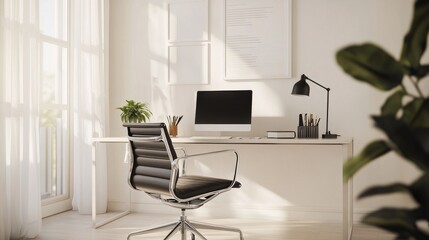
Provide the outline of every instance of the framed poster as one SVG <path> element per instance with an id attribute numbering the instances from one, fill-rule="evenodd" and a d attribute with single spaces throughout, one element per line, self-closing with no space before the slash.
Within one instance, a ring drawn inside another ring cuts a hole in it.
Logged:
<path id="1" fill-rule="evenodd" d="M 178 42 L 201 41 L 208 41 L 210 36 L 209 35 L 208 0 L 175 0 L 170 2 L 169 6 L 168 23 L 168 38 L 170 42 Z"/>
<path id="2" fill-rule="evenodd" d="M 291 76 L 291 15 L 291 0 L 225 0 L 225 37 L 224 42 L 225 68 L 225 80 L 248 80 L 269 79 L 290 78 Z"/>
<path id="3" fill-rule="evenodd" d="M 169 84 L 177 85 L 198 84 L 209 84 L 210 33 L 209 28 L 209 4 L 208 0 L 170 0 L 168 7 L 168 80 Z"/>
<path id="4" fill-rule="evenodd" d="M 197 44 L 177 45 L 173 46 L 169 46 L 168 51 L 168 78 L 169 84 L 209 84 L 209 55 L 210 45 L 207 43 L 195 43 Z"/>

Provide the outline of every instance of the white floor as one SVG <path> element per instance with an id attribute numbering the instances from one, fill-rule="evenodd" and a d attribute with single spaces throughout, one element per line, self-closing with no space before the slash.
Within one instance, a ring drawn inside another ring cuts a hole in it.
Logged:
<path id="1" fill-rule="evenodd" d="M 104 226 L 98 229 L 93 229 L 90 215 L 81 215 L 74 211 L 70 211 L 47 218 L 44 218 L 42 232 L 36 240 L 73 240 L 77 239 L 88 240 L 95 240 L 126 239 L 127 233 L 149 227 L 163 224 L 178 220 L 179 216 L 167 215 L 158 215 L 137 213 L 133 213 Z M 195 219 L 195 217 L 189 217 L 190 220 L 234 227 L 241 229 L 244 235 L 245 240 L 309 240 L 341 240 L 341 224 L 333 223 L 299 222 L 287 221 L 289 222 L 272 221 L 265 219 Z M 389 233 L 368 226 L 360 225 L 355 225 L 352 240 L 370 240 L 368 239 L 381 240 L 394 239 L 394 236 Z M 238 240 L 238 234 L 206 230 L 201 230 L 201 232 L 207 239 Z M 167 232 L 163 232 L 137 236 L 131 239 L 148 239 L 152 240 L 164 238 Z M 178 234 L 171 239 L 180 239 L 180 234 Z"/>

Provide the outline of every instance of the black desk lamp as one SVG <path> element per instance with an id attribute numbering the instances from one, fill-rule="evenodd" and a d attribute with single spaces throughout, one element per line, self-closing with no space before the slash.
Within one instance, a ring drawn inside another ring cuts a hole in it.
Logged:
<path id="1" fill-rule="evenodd" d="M 338 134 L 331 134 L 329 130 L 328 129 L 328 125 L 329 105 L 329 96 L 330 88 L 327 88 L 320 84 L 309 78 L 303 74 L 302 74 L 300 79 L 293 87 L 292 94 L 295 95 L 304 95 L 309 96 L 310 90 L 310 88 L 306 80 L 308 80 L 314 83 L 327 91 L 327 103 L 326 124 L 326 133 L 322 135 L 322 138 L 328 138 L 332 139 L 337 138 Z"/>

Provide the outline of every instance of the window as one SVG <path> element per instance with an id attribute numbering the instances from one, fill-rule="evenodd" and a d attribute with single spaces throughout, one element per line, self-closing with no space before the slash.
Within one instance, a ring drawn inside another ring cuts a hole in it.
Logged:
<path id="1" fill-rule="evenodd" d="M 40 90 L 41 110 L 40 121 L 40 177 L 41 195 L 44 205 L 66 199 L 70 198 L 69 180 L 69 136 L 70 132 L 69 111 L 69 35 L 68 19 L 69 13 L 69 5 L 68 0 L 39 0 L 39 28 L 41 36 L 40 49 L 40 75 L 41 79 Z"/>

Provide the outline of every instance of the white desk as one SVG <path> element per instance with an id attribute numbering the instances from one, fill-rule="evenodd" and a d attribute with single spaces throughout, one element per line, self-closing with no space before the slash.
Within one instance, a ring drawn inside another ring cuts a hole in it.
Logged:
<path id="1" fill-rule="evenodd" d="M 182 138 L 173 138 L 172 140 L 175 146 L 184 147 L 187 151 L 192 148 L 195 149 L 202 150 L 202 147 L 197 147 L 200 145 L 212 151 L 224 148 L 233 148 L 237 150 L 241 149 L 240 155 L 252 156 L 248 153 L 257 154 L 257 151 L 271 149 L 274 147 L 277 149 L 290 146 L 294 146 L 299 147 L 304 146 L 337 146 L 341 149 L 339 153 L 342 163 L 353 156 L 353 139 L 349 138 L 327 139 L 288 139 L 246 138 L 216 139 Z M 347 240 L 351 239 L 353 224 L 353 184 L 352 179 L 346 183 L 342 182 L 342 173 L 338 181 L 341 181 L 337 186 L 342 186 L 342 221 L 343 225 L 342 234 L 342 239 Z M 240 166 L 244 168 L 245 161 L 251 159 L 239 157 L 244 160 L 240 161 Z M 335 168 L 342 170 L 342 165 Z M 232 144 L 234 146 L 229 147 L 228 144 Z M 239 168 L 239 172 L 244 169 L 243 168 Z M 274 162 L 282 159 L 275 159 Z M 260 155 L 266 155 L 265 152 Z M 212 145 L 217 147 L 211 147 Z M 302 155 L 306 155 L 303 152 Z"/>
<path id="2" fill-rule="evenodd" d="M 271 139 L 263 138 L 259 139 L 251 138 L 212 139 L 184 138 L 172 138 L 172 140 L 175 145 L 186 146 L 205 144 L 211 144 L 215 145 L 218 144 L 249 145 L 254 144 L 259 146 L 270 145 L 304 145 L 318 145 L 323 146 L 332 145 L 341 146 L 342 152 L 342 159 L 344 161 L 353 156 L 353 140 L 350 138 L 328 139 Z M 353 226 L 353 188 L 352 179 L 346 183 L 342 183 L 342 216 L 343 228 L 342 235 L 344 240 L 348 240 L 351 238 Z M 97 143 L 127 143 L 129 139 L 121 137 L 123 138 L 93 138 L 93 166 L 92 170 L 93 184 L 92 192 L 93 201 L 92 214 L 93 224 L 96 228 L 123 216 L 124 216 L 130 212 L 130 208 L 126 211 L 115 216 L 100 223 L 96 223 L 96 214 L 95 177 L 96 172 L 95 169 L 96 164 L 95 149 Z"/>

